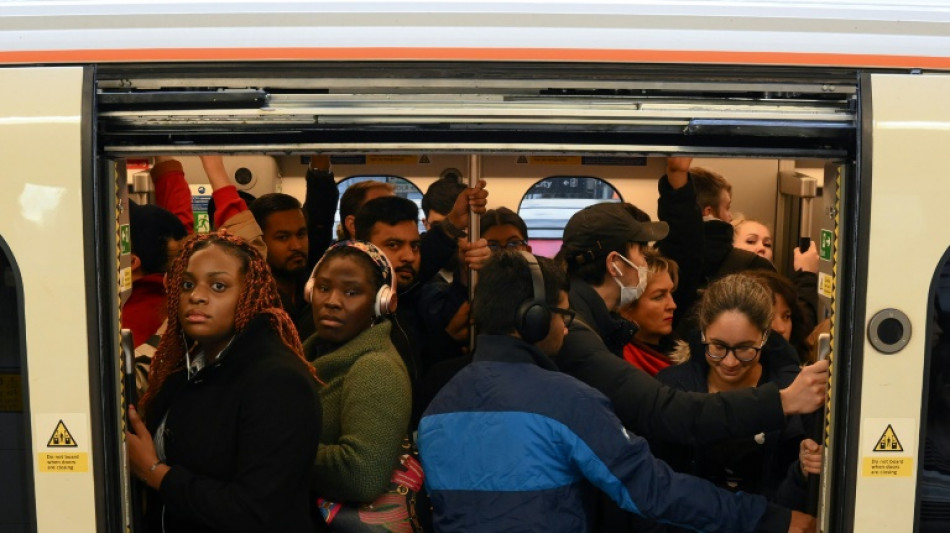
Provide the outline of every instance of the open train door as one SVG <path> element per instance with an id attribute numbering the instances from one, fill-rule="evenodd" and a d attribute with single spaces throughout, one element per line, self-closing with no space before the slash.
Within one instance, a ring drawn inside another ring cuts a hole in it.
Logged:
<path id="1" fill-rule="evenodd" d="M 855 301 L 852 373 L 854 377 L 848 410 L 851 420 L 847 442 L 849 461 L 848 485 L 853 487 L 853 506 L 839 502 L 854 515 L 842 523 L 844 529 L 858 531 L 917 531 L 915 514 L 920 498 L 918 486 L 924 452 L 926 375 L 933 338 L 933 286 L 950 244 L 950 181 L 944 157 L 950 145 L 950 108 L 945 100 L 950 91 L 950 76 L 928 75 L 872 75 L 863 86 L 870 89 L 870 101 L 865 100 L 864 129 L 870 128 L 873 145 L 861 149 L 862 195 L 868 217 L 858 227 L 854 293 L 839 295 Z"/>

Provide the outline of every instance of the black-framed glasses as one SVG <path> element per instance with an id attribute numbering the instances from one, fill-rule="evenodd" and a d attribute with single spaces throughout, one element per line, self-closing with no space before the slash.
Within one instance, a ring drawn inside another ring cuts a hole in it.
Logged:
<path id="1" fill-rule="evenodd" d="M 489 241 L 488 246 L 492 252 L 496 252 L 502 250 L 514 251 L 517 250 L 526 250 L 528 245 L 527 240 L 513 240 L 505 243 L 501 243 L 494 241 Z"/>
<path id="2" fill-rule="evenodd" d="M 731 351 L 737 360 L 743 363 L 748 363 L 752 361 L 757 357 L 764 346 L 766 340 L 764 338 L 760 346 L 732 346 L 717 342 L 707 342 L 703 341 L 702 343 L 705 348 L 705 355 L 715 362 L 722 361 Z"/>
<path id="3" fill-rule="evenodd" d="M 565 327 L 569 327 L 572 323 L 575 317 L 576 313 L 572 310 L 555 307 L 549 307 L 549 309 L 552 313 L 560 315 L 562 317 Z"/>

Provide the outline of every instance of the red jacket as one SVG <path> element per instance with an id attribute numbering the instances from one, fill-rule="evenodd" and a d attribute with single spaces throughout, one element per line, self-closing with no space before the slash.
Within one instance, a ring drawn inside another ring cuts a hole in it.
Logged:
<path id="1" fill-rule="evenodd" d="M 155 334 L 167 316 L 163 273 L 148 274 L 133 282 L 131 294 L 122 309 L 122 327 L 132 331 L 134 347 L 137 347 L 147 341 L 151 336 Z"/>

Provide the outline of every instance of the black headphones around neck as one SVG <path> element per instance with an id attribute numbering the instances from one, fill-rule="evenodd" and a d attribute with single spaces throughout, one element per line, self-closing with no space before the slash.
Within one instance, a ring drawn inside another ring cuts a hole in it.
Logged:
<path id="1" fill-rule="evenodd" d="M 532 296 L 519 306 L 516 316 L 516 330 L 523 340 L 532 344 L 544 339 L 550 331 L 551 317 L 551 312 L 546 302 L 543 276 L 537 258 L 528 252 L 520 251 L 527 263 L 532 280 Z"/>

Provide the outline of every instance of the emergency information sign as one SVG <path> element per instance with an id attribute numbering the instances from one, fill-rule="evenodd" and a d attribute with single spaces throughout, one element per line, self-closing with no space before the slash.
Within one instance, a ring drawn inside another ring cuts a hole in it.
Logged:
<path id="1" fill-rule="evenodd" d="M 833 252 L 833 242 L 834 236 L 832 232 L 823 228 L 820 233 L 819 248 L 819 258 L 826 261 L 831 261 Z"/>

